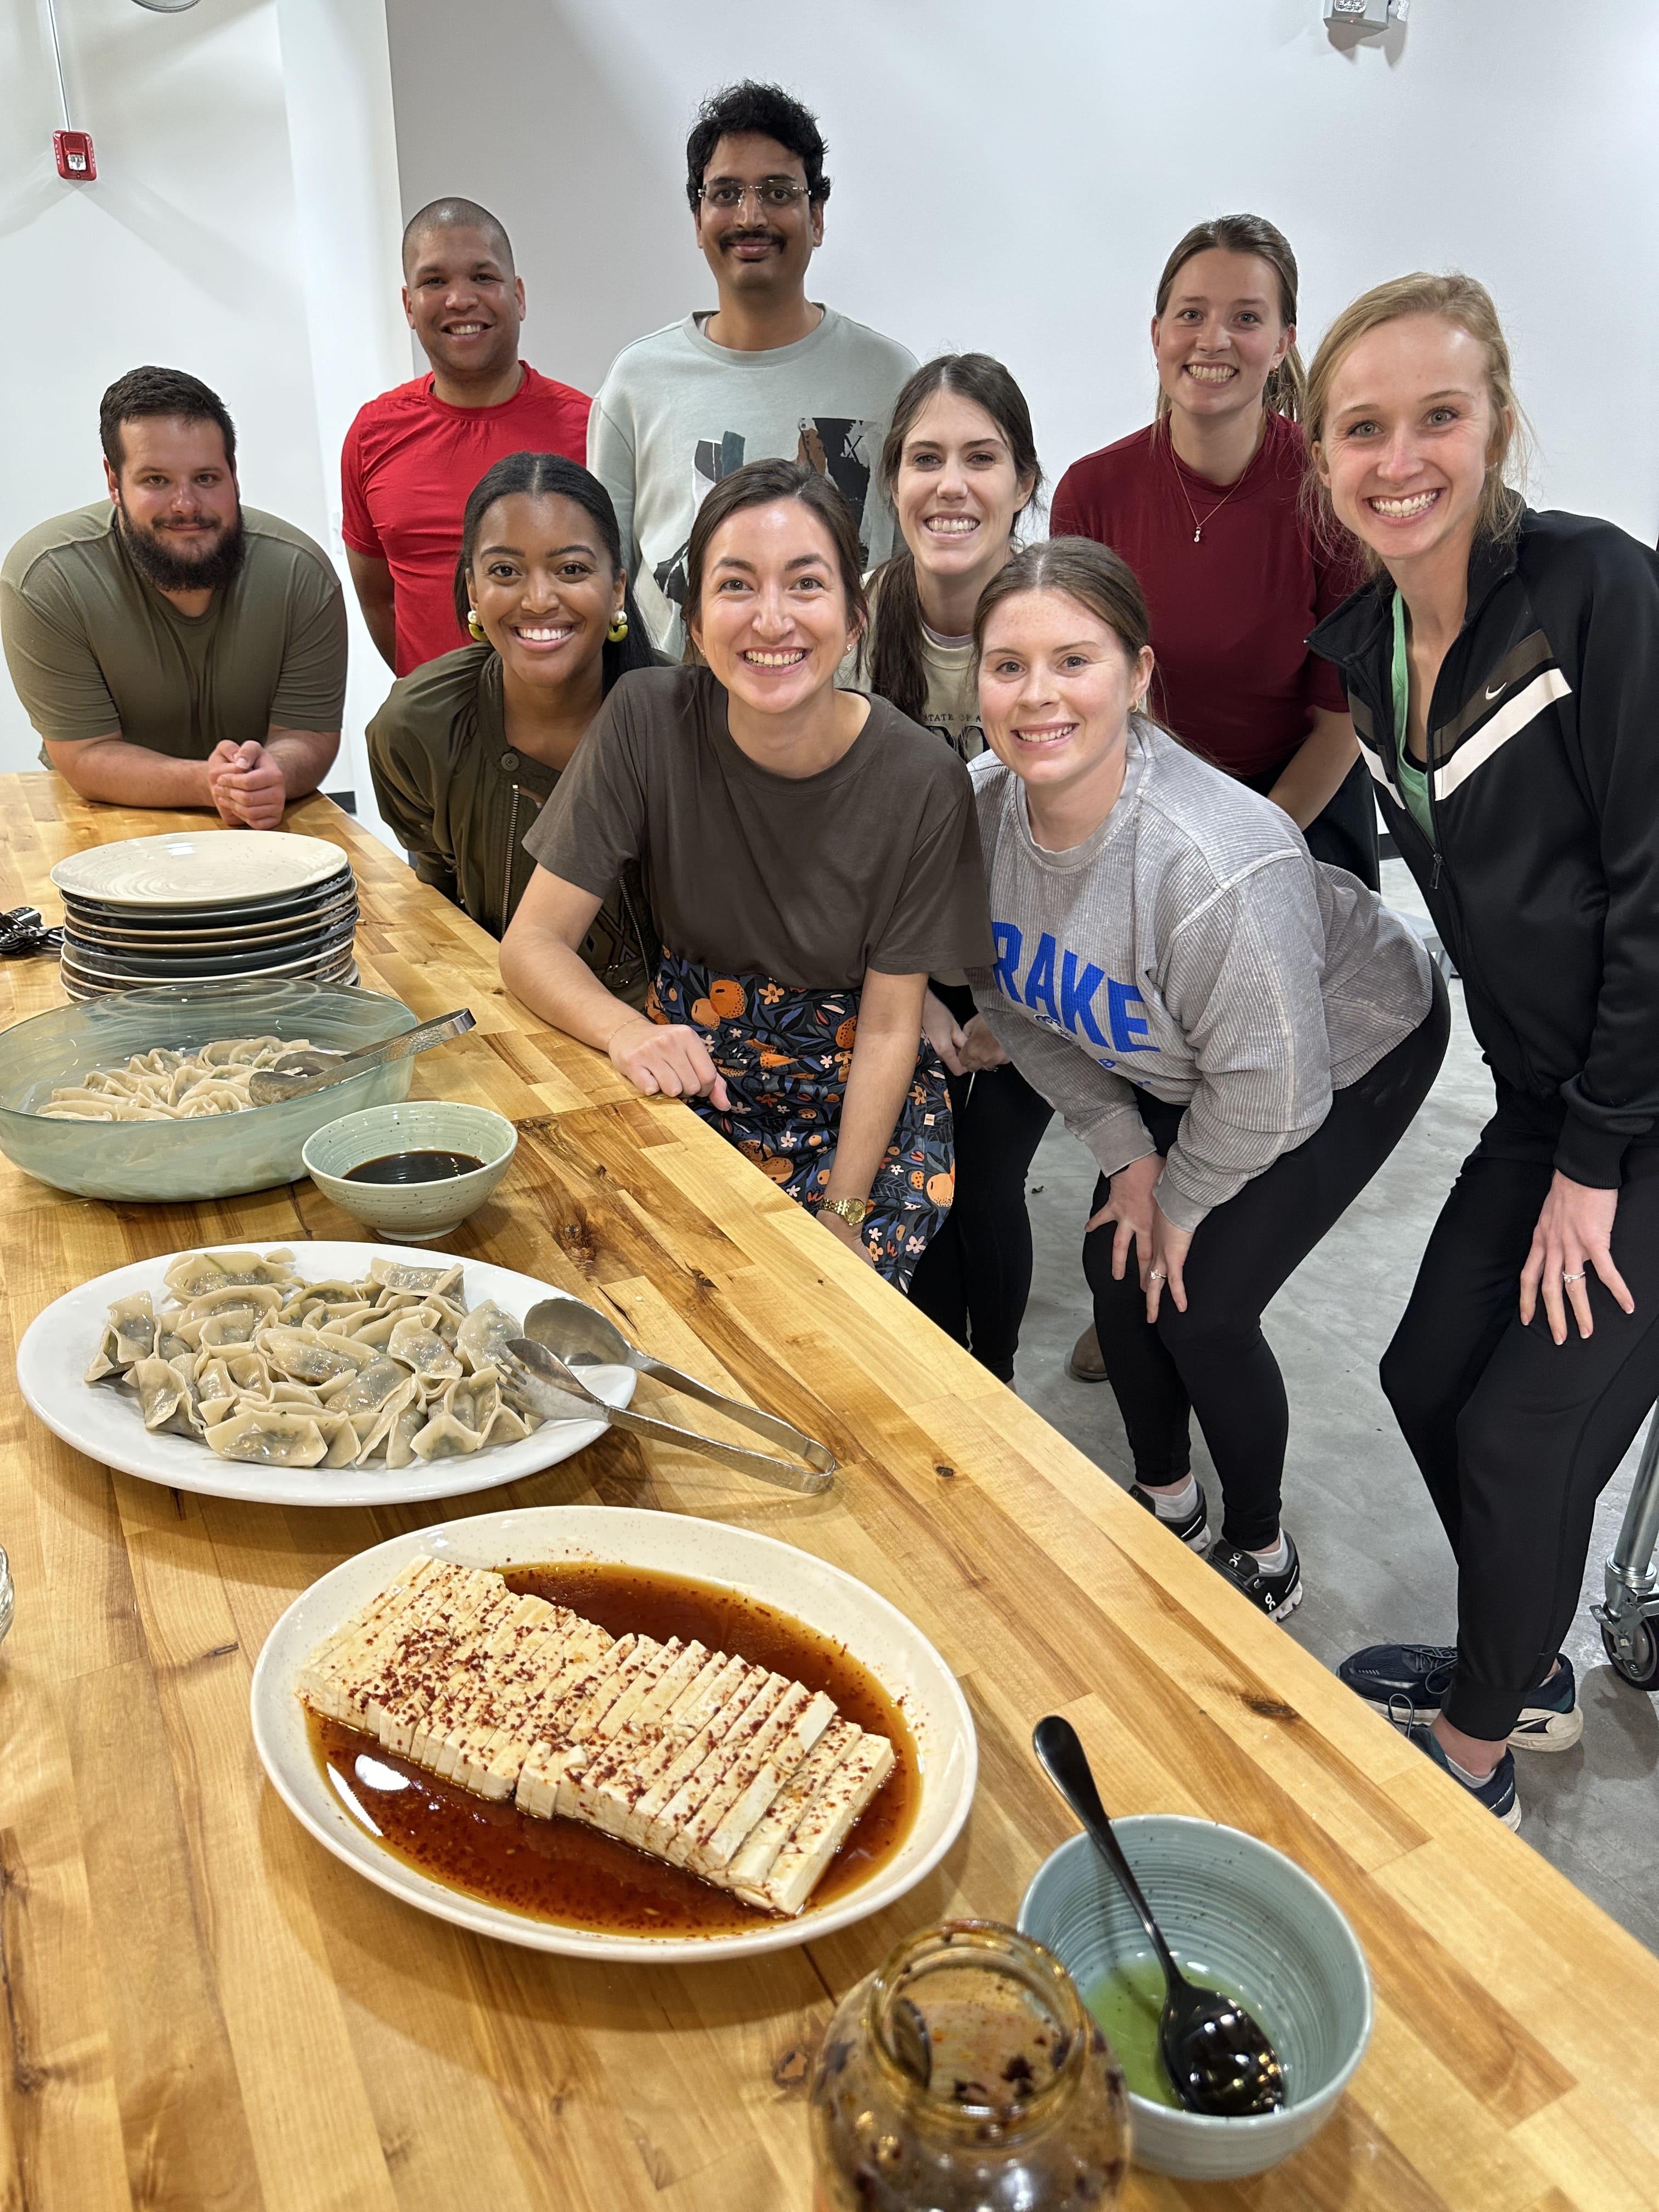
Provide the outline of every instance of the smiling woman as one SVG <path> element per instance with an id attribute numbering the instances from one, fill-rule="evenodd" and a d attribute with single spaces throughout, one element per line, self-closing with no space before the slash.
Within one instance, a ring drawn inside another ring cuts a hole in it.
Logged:
<path id="1" fill-rule="evenodd" d="M 616 520 L 606 493 L 587 471 L 559 455 L 520 453 L 497 463 L 476 486 L 466 505 L 454 586 L 456 612 L 477 642 L 440 657 L 398 680 L 367 733 L 378 805 L 422 876 L 498 937 L 505 931 L 534 867 L 520 841 L 567 768 L 611 688 L 628 671 L 656 665 L 623 578 Z M 655 935 L 636 870 L 626 871 L 582 939 L 581 955 L 609 989 L 635 1006 L 642 1005 L 654 954 Z"/>
<path id="2" fill-rule="evenodd" d="M 951 750 L 881 701 L 836 689 L 836 672 L 866 619 L 856 540 L 847 506 L 832 483 L 799 464 L 767 460 L 728 475 L 702 502 L 688 549 L 686 618 L 708 665 L 635 674 L 618 686 L 527 842 L 540 864 L 502 947 L 502 977 L 520 998 L 568 1032 L 604 1050 L 640 1091 L 685 1097 L 701 1115 L 838 1236 L 902 1287 L 951 1199 L 951 1129 L 941 1066 L 920 1036 L 927 973 L 986 957 L 989 941 L 967 773 Z M 664 946 L 648 1019 L 632 1014 L 596 981 L 574 951 L 599 905 L 631 863 L 641 866 Z"/>

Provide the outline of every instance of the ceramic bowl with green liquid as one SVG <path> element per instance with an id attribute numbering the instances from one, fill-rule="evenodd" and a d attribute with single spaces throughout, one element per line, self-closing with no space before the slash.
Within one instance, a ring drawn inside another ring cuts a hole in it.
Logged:
<path id="1" fill-rule="evenodd" d="M 1285 2072 L 1286 2102 L 1270 2113 L 1232 2119 L 1198 2114 L 1179 2107 L 1158 2050 L 1164 1978 L 1138 1917 L 1086 1836 L 1073 1836 L 1042 1864 L 1024 1896 L 1017 1925 L 1059 1955 L 1114 2045 L 1130 2093 L 1137 2164 L 1185 2179 L 1238 2179 L 1275 2165 L 1313 2136 L 1328 2118 L 1364 2053 L 1372 2026 L 1372 1985 L 1363 1953 L 1345 1917 L 1326 1893 L 1292 1862 L 1253 1837 L 1217 1824 L 1174 1814 L 1120 1819 L 1112 1825 L 1174 1954 L 1191 1979 L 1242 2000 L 1275 2045 Z"/>

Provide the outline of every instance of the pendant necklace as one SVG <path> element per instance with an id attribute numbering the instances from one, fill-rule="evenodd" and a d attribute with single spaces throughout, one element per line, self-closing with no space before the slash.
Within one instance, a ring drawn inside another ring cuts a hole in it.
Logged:
<path id="1" fill-rule="evenodd" d="M 1194 508 L 1185 484 L 1179 461 L 1175 451 L 1172 434 L 1170 442 L 1172 468 L 1190 518 L 1194 524 L 1193 543 L 1196 545 L 1200 544 L 1202 529 L 1232 497 L 1243 482 L 1243 474 L 1210 511 L 1200 519 Z"/>

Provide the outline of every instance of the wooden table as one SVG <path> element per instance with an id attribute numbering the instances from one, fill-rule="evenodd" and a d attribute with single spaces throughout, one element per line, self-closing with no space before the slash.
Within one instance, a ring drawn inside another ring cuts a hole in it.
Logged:
<path id="1" fill-rule="evenodd" d="M 0 1656 L 0 2212 L 222 2211 L 465 2212 L 776 2212 L 809 2201 L 804 2084 L 831 2003 L 913 1927 L 947 1913 L 1012 1917 L 1029 1875 L 1071 1825 L 1029 1754 L 1031 1723 L 1058 1708 L 1080 1728 L 1113 1810 L 1199 1812 L 1261 1835 L 1318 1876 L 1350 1916 L 1375 1972 L 1379 2007 L 1372 2048 L 1332 2124 L 1278 2172 L 1231 2189 L 1133 2178 L 1130 2205 L 1604 2212 L 1659 2205 L 1659 1963 L 1225 1587 L 1089 1462 L 678 1104 L 641 1101 L 596 1055 L 549 1032 L 501 993 L 491 942 L 325 799 L 294 809 L 289 825 L 349 849 L 362 890 L 362 974 L 424 1016 L 468 1002 L 477 1031 L 422 1064 L 416 1088 L 490 1103 L 522 1132 L 513 1173 L 453 1245 L 607 1304 L 635 1338 L 829 1439 L 844 1470 L 826 1497 L 795 1500 L 695 1460 L 611 1437 L 567 1465 L 453 1510 L 596 1500 L 713 1516 L 785 1538 L 859 1575 L 915 1619 L 958 1672 L 979 1729 L 981 1783 L 967 1831 L 937 1873 L 889 1913 L 812 1947 L 703 1969 L 610 1968 L 489 1943 L 423 1917 L 359 1880 L 301 1831 L 264 1783 L 249 1735 L 248 1677 L 266 1633 L 295 1594 L 345 1556 L 451 1510 L 291 1510 L 174 1495 L 77 1457 L 8 1397 L 0 1448 L 0 1532 L 16 1574 L 17 1622 Z M 0 1163 L 8 1364 L 17 1333 L 61 1291 L 110 1267 L 179 1247 L 358 1234 L 308 1183 L 201 1207 L 106 1205 L 59 1195 Z M 54 776 L 0 778 L 0 902 L 56 908 L 46 872 L 64 852 L 178 822 L 82 804 Z M 0 1017 L 9 1020 L 59 1001 L 54 965 L 0 963 Z"/>

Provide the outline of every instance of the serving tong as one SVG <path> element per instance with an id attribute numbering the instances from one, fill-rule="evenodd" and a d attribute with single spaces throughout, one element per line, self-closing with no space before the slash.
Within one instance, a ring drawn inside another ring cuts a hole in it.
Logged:
<path id="1" fill-rule="evenodd" d="M 465 1007 L 423 1023 L 390 1039 L 343 1054 L 324 1048 L 303 1048 L 282 1055 L 272 1068 L 255 1071 L 250 1080 L 250 1102 L 256 1106 L 279 1103 L 338 1085 L 373 1068 L 417 1054 L 476 1027 L 474 1016 Z"/>
<path id="2" fill-rule="evenodd" d="M 639 1350 L 605 1316 L 577 1299 L 544 1300 L 526 1315 L 524 1335 L 509 1340 L 507 1347 L 520 1371 L 516 1378 L 535 1411 L 548 1418 L 573 1419 L 572 1398 L 579 1402 L 581 1412 L 624 1431 L 702 1454 L 738 1471 L 805 1495 L 827 1489 L 839 1463 L 827 1447 L 780 1418 L 726 1395 Z M 801 1466 L 607 1403 L 587 1388 L 574 1370 L 579 1365 L 625 1365 L 714 1408 L 798 1455 L 807 1464 Z"/>

